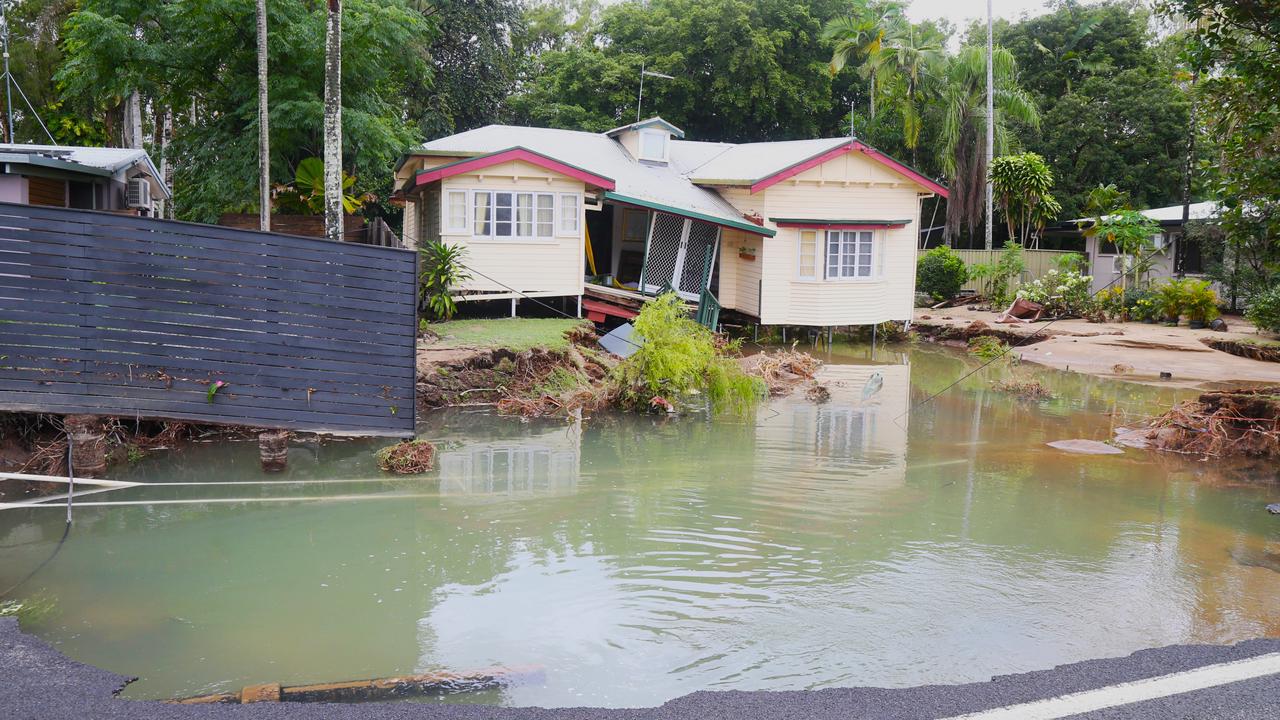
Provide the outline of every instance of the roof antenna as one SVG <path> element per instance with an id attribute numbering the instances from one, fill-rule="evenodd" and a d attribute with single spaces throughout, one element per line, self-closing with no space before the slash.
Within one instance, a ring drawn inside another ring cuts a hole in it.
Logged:
<path id="1" fill-rule="evenodd" d="M 641 109 L 643 97 L 644 80 L 645 76 L 649 76 L 666 79 L 676 79 L 672 76 L 645 69 L 645 62 L 642 58 L 642 65 L 640 75 L 640 85 L 637 103 L 636 123 L 639 123 L 641 119 Z"/>
<path id="2" fill-rule="evenodd" d="M 16 89 L 45 133 L 49 137 L 51 144 L 57 146 L 58 144 L 38 114 L 10 71 L 9 34 L 9 28 L 6 11 L 10 0 L 0 0 L 0 46 L 2 46 L 3 66 L 3 73 L 5 84 L 7 142 L 11 144 L 15 142 L 12 103 L 12 90 Z"/>

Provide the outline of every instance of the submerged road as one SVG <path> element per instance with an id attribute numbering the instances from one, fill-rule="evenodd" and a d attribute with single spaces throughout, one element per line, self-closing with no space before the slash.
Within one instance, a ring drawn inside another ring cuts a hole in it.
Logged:
<path id="1" fill-rule="evenodd" d="M 1255 720 L 1280 718 L 1280 639 L 1254 640 L 1231 646 L 1179 646 L 1142 651 L 1127 657 L 1080 662 L 1046 671 L 999 677 L 984 683 L 899 689 L 858 688 L 792 692 L 696 692 L 651 709 L 575 709 L 497 708 L 486 706 L 398 703 L 347 705 L 281 703 L 277 704 L 180 706 L 157 702 L 116 699 L 113 695 L 130 679 L 70 660 L 37 638 L 21 633 L 14 618 L 0 618 L 0 718 L 7 720 L 105 718 L 197 720 L 230 718 L 296 720 L 481 720 L 657 720 L 757 720 L 789 718 L 808 720 L 1049 720 L 1064 718 L 1095 720 Z"/>

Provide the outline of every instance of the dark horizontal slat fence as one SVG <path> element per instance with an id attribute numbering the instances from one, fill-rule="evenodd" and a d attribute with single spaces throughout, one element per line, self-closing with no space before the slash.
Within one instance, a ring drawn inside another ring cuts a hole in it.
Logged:
<path id="1" fill-rule="evenodd" d="M 364 435 L 412 436 L 415 416 L 416 254 L 407 250 L 104 213 L 0 203 L 0 410 L 132 416 Z M 208 402 L 209 384 L 220 380 L 228 384 Z"/>

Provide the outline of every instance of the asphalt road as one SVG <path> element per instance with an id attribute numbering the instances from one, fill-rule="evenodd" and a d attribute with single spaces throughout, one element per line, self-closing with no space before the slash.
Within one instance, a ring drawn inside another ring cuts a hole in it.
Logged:
<path id="1" fill-rule="evenodd" d="M 800 719 L 809 720 L 937 720 L 1168 675 L 1280 652 L 1280 639 L 1254 640 L 1231 646 L 1179 646 L 1142 651 L 1125 658 L 1095 660 L 1063 666 L 1046 671 L 999 677 L 984 683 L 899 689 L 855 688 L 792 692 L 696 692 L 651 709 L 549 709 L 401 703 L 348 705 L 280 704 L 188 706 L 118 699 L 113 696 L 130 679 L 68 659 L 38 639 L 20 632 L 14 619 L 0 618 L 0 717 L 5 720 L 48 719 L 212 719 L 233 718 L 299 720 L 391 720 L 577 720 L 649 720 L 653 719 L 730 720 Z M 1094 720 L 1270 720 L 1280 717 L 1280 674 L 1274 674 L 1070 717 Z M 1009 717 L 1033 717 L 1028 710 L 1013 708 Z"/>

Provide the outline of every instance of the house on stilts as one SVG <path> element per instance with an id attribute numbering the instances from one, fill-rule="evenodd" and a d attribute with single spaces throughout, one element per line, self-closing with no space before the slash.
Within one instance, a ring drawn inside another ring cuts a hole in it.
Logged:
<path id="1" fill-rule="evenodd" d="M 681 129 L 657 117 L 599 133 L 492 125 L 431 141 L 399 160 L 395 184 L 406 200 L 405 237 L 419 244 L 436 240 L 465 246 L 471 277 L 459 290 L 457 300 L 498 300 L 523 298 L 575 298 L 591 319 L 633 315 L 638 303 L 668 288 L 692 302 L 709 303 L 756 318 L 761 325 L 832 327 L 910 320 L 913 305 L 920 202 L 947 189 L 857 139 L 839 138 L 736 144 L 685 140 Z"/>

